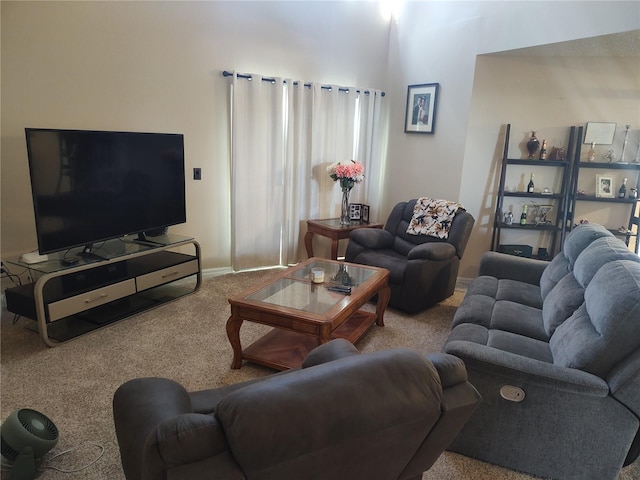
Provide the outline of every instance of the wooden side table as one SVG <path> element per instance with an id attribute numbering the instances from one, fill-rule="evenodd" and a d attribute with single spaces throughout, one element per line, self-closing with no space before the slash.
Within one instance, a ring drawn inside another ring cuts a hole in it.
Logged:
<path id="1" fill-rule="evenodd" d="M 331 259 L 337 260 L 338 246 L 340 239 L 348 239 L 351 231 L 358 228 L 383 228 L 383 224 L 379 223 L 367 223 L 353 222 L 348 225 L 341 225 L 339 218 L 327 219 L 307 220 L 307 232 L 305 236 L 305 246 L 307 254 L 309 258 L 313 257 L 313 252 L 312 239 L 314 234 L 330 238 L 332 242 L 331 247 Z"/>

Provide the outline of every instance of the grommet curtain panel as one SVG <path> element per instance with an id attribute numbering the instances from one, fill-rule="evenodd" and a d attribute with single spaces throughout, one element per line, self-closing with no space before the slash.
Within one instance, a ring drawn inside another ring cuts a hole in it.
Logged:
<path id="1" fill-rule="evenodd" d="M 332 162 L 358 160 L 365 166 L 365 181 L 352 190 L 350 200 L 354 203 L 367 203 L 376 212 L 380 202 L 380 191 L 383 175 L 385 146 L 380 139 L 386 138 L 382 94 L 369 88 L 367 95 L 352 88 L 295 82 L 290 79 L 272 78 L 262 82 L 262 75 L 240 75 L 233 73 L 230 86 L 231 126 L 231 216 L 232 269 L 236 271 L 279 265 L 290 265 L 306 258 L 303 239 L 306 228 L 305 220 L 313 218 L 330 218 L 339 216 L 341 192 L 339 186 L 328 175 L 327 168 Z"/>

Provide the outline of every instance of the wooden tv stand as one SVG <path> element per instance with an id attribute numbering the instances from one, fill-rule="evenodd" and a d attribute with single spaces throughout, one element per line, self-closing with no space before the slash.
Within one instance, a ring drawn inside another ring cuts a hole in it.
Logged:
<path id="1" fill-rule="evenodd" d="M 121 239 L 104 242 L 95 252 L 96 258 L 76 257 L 71 253 L 49 255 L 49 261 L 36 264 L 26 264 L 19 261 L 10 262 L 30 269 L 33 275 L 40 275 L 35 282 L 6 290 L 7 310 L 36 321 L 29 327 L 38 330 L 45 344 L 51 347 L 131 316 L 195 292 L 201 283 L 200 246 L 194 239 L 173 235 L 164 235 L 152 239 L 155 243 L 141 243 Z M 65 261 L 73 257 L 77 263 L 70 265 Z"/>

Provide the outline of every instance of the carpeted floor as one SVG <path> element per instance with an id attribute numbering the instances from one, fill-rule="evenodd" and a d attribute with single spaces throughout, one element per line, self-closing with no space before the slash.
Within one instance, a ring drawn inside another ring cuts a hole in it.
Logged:
<path id="1" fill-rule="evenodd" d="M 111 415 L 112 394 L 127 379 L 145 376 L 167 377 L 182 383 L 189 391 L 210 388 L 270 374 L 271 370 L 246 363 L 240 370 L 230 370 L 232 354 L 225 332 L 225 323 L 230 312 L 227 298 L 274 274 L 267 270 L 206 278 L 199 292 L 53 348 L 47 348 L 37 334 L 25 328 L 31 321 L 23 319 L 12 325 L 13 315 L 3 310 L 1 325 L 1 416 L 3 420 L 17 408 L 33 408 L 49 416 L 60 429 L 60 442 L 40 463 L 41 479 L 124 480 Z M 385 315 L 385 327 L 373 327 L 357 345 L 364 352 L 400 347 L 410 347 L 425 352 L 439 351 L 450 329 L 450 321 L 465 292 L 457 290 L 453 297 L 420 314 L 411 316 L 389 309 Z M 446 451 L 424 476 L 422 480 L 522 480 L 534 478 Z M 265 327 L 245 322 L 241 331 L 242 345 L 247 345 L 267 331 Z M 618 480 L 638 480 L 637 461 L 635 466 L 625 469 Z M 75 470 L 87 466 L 83 470 L 67 473 L 52 469 Z M 2 479 L 7 480 L 10 473 L 3 468 Z M 105 452 L 96 461 L 102 447 Z"/>

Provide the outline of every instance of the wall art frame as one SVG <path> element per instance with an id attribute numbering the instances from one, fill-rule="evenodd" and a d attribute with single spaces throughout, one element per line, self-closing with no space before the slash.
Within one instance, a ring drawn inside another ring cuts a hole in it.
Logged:
<path id="1" fill-rule="evenodd" d="M 590 144 L 594 143 L 598 145 L 609 145 L 613 144 L 617 124 L 610 122 L 588 122 L 586 125 L 583 144 Z"/>
<path id="2" fill-rule="evenodd" d="M 596 175 L 596 197 L 603 198 L 614 198 L 613 183 L 613 177 L 610 175 Z"/>
<path id="3" fill-rule="evenodd" d="M 436 115 L 440 83 L 423 84 L 409 85 L 407 92 L 407 100 L 405 116 L 405 122 L 404 133 L 410 133 L 433 134 L 435 131 Z"/>

